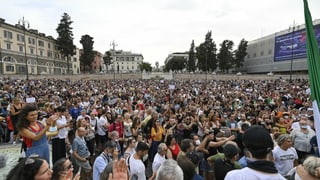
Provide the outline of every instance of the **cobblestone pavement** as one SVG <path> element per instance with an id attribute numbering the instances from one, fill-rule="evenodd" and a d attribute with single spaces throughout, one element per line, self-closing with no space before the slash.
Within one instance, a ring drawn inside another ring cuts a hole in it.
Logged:
<path id="1" fill-rule="evenodd" d="M 6 179 L 6 177 L 10 170 L 15 166 L 18 161 L 20 155 L 21 155 L 20 151 L 21 147 L 21 144 L 19 143 L 16 144 L 18 145 L 14 145 L 5 143 L 0 143 L 0 154 L 2 154 L 6 155 L 8 159 L 6 163 L 6 166 L 0 169 L 0 179 L 2 180 Z"/>

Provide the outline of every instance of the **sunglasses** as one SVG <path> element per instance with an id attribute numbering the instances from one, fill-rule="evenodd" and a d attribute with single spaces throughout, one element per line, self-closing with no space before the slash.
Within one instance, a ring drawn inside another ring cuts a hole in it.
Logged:
<path id="1" fill-rule="evenodd" d="M 26 158 L 25 165 L 29 165 L 34 163 L 35 162 L 35 158 L 39 158 L 39 155 L 35 154 L 31 154 L 27 159 Z"/>

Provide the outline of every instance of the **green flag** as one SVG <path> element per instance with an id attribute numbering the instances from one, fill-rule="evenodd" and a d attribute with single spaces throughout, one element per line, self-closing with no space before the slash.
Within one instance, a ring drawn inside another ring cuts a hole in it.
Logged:
<path id="1" fill-rule="evenodd" d="M 320 93 L 320 59 L 319 50 L 317 42 L 315 35 L 314 28 L 312 21 L 311 13 L 310 13 L 307 0 L 304 0 L 304 12 L 305 18 L 306 34 L 307 38 L 306 42 L 308 67 L 308 71 L 310 84 L 311 94 L 313 105 L 314 119 L 314 123 L 316 131 L 317 137 L 317 142 L 319 146 L 320 144 L 320 115 L 319 111 Z"/>

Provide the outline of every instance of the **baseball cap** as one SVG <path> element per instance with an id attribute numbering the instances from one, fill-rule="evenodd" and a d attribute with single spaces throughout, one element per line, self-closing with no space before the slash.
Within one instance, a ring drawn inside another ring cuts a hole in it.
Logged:
<path id="1" fill-rule="evenodd" d="M 255 125 L 247 129 L 243 135 L 243 142 L 245 146 L 245 148 L 246 146 L 253 156 L 253 157 L 260 158 L 264 157 L 266 155 L 273 149 L 274 145 L 273 141 L 269 133 L 264 127 Z"/>

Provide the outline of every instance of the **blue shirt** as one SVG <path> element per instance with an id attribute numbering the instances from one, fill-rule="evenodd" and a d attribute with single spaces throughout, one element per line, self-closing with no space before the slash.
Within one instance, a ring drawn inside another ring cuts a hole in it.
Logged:
<path id="1" fill-rule="evenodd" d="M 103 151 L 95 160 L 93 166 L 93 180 L 99 180 L 100 178 L 101 173 L 103 172 L 105 168 L 112 160 L 111 158 L 107 156 Z"/>
<path id="2" fill-rule="evenodd" d="M 77 153 L 78 155 L 83 158 L 86 158 L 90 156 L 90 152 L 88 150 L 86 143 L 84 139 L 79 137 L 78 135 L 74 140 L 72 146 L 72 151 L 78 152 Z"/>

